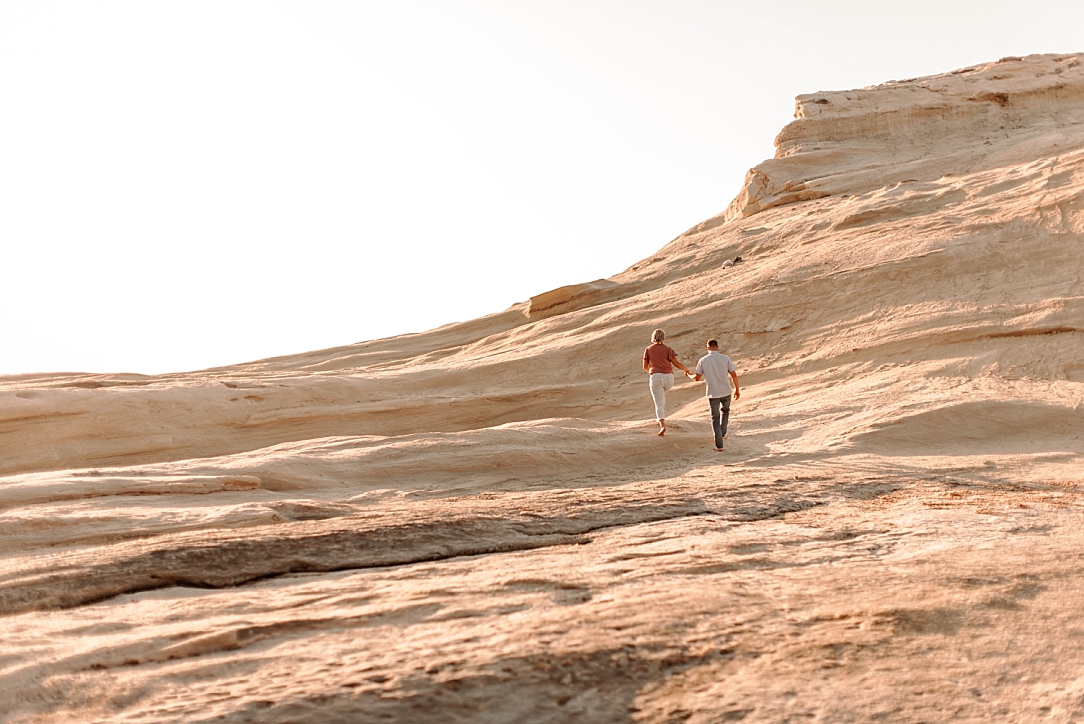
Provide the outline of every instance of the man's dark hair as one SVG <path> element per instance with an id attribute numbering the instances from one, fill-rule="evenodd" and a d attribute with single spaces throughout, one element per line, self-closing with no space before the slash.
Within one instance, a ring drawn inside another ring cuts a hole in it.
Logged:
<path id="1" fill-rule="evenodd" d="M 714 339 L 712 339 L 707 342 L 707 346 L 710 348 L 718 348 L 718 341 Z"/>

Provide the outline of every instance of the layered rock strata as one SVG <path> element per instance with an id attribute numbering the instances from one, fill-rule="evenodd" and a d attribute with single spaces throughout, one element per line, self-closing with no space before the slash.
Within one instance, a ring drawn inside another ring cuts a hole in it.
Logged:
<path id="1" fill-rule="evenodd" d="M 798 97 L 797 118 L 777 138 L 778 155 L 755 169 L 731 206 L 612 279 L 557 290 L 497 314 L 427 332 L 175 376 L 31 375 L 0 379 L 0 710 L 0 722 L 321 721 L 503 722 L 932 721 L 1071 721 L 1080 711 L 1084 421 L 1084 57 L 1075 55 L 1008 59 L 935 77 Z M 724 453 L 713 450 L 702 385 L 679 381 L 669 397 L 670 434 L 657 438 L 639 356 L 656 326 L 688 365 L 714 337 L 737 362 L 743 389 Z"/>

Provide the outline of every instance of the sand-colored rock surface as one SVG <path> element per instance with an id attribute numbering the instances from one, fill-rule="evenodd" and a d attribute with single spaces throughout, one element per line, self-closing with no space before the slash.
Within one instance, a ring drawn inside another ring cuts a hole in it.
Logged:
<path id="1" fill-rule="evenodd" d="M 0 722 L 649 722 L 1084 721 L 1084 177 L 1084 56 L 1032 56 L 854 91 L 801 95 L 795 119 L 777 138 L 778 155 L 755 169 L 730 207 L 612 279 L 566 287 L 489 317 L 428 332 L 176 376 L 27 375 L 0 380 Z M 670 395 L 670 434 L 657 438 L 640 356 L 655 326 L 689 365 L 713 336 L 737 362 L 742 386 L 725 452 L 714 451 L 702 385 L 680 380 Z"/>

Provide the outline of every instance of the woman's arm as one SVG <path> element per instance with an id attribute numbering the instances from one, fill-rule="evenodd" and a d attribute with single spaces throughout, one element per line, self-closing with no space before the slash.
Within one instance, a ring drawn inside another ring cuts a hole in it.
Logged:
<path id="1" fill-rule="evenodd" d="M 671 357 L 670 358 L 672 365 L 684 371 L 687 375 L 691 374 L 691 371 L 681 363 L 678 360 L 675 353 L 671 348 L 670 353 Z"/>

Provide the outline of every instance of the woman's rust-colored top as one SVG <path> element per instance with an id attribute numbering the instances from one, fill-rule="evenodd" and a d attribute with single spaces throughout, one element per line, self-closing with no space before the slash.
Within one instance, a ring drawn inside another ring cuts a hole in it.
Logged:
<path id="1" fill-rule="evenodd" d="M 649 345 L 645 350 L 644 357 L 644 362 L 648 367 L 649 374 L 673 374 L 673 368 L 672 363 L 677 362 L 676 354 L 673 349 L 662 343 Z"/>

